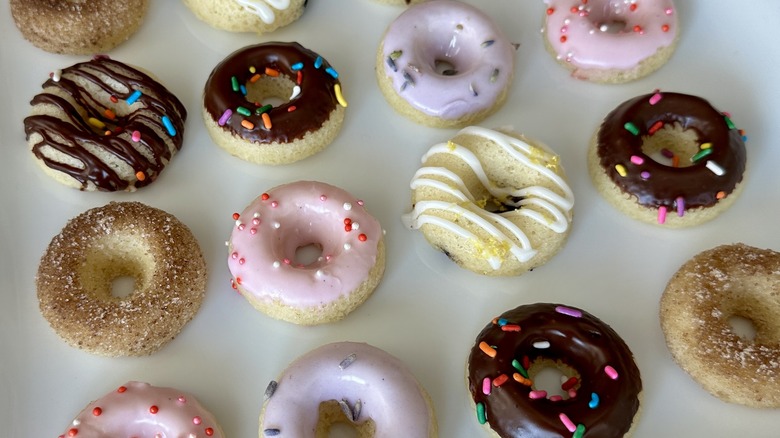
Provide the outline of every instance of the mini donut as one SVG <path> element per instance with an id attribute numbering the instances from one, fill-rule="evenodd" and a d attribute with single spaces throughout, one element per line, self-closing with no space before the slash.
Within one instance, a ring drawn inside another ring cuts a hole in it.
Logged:
<path id="1" fill-rule="evenodd" d="M 303 13 L 308 1 L 304 0 L 183 0 L 184 4 L 192 10 L 196 17 L 215 28 L 235 32 L 255 32 L 259 34 L 268 33 L 296 21 Z"/>
<path id="2" fill-rule="evenodd" d="M 265 400 L 260 417 L 260 437 L 274 436 L 304 438 L 328 436 L 328 428 L 337 421 L 355 425 L 360 438 L 385 437 L 437 437 L 437 424 L 433 406 L 427 393 L 403 362 L 383 350 L 365 343 L 347 342 L 338 342 L 325 345 L 309 352 L 292 362 L 276 381 L 271 381 L 265 392 Z"/>
<path id="3" fill-rule="evenodd" d="M 669 282 L 660 300 L 660 321 L 668 348 L 677 364 L 705 389 L 713 395 L 727 402 L 762 408 L 780 408 L 780 324 L 777 316 L 780 312 L 780 253 L 767 249 L 761 249 L 738 243 L 720 246 L 701 252 L 682 265 Z M 752 322 L 756 334 L 751 340 L 733 331 L 730 320 L 735 317 L 742 317 Z"/>
<path id="4" fill-rule="evenodd" d="M 152 183 L 181 147 L 186 113 L 185 107 L 171 92 L 149 75 L 123 63 L 104 57 L 95 58 L 52 73 L 47 81 L 42 85 L 43 91 L 32 99 L 31 115 L 23 120 L 29 146 L 36 160 L 46 174 L 65 185 L 87 191 L 132 191 Z"/>
<path id="5" fill-rule="evenodd" d="M 516 134 L 499 132 L 479 127 L 466 127 L 449 141 L 432 146 L 422 158 L 423 167 L 416 172 L 411 182 L 412 196 L 412 211 L 401 218 L 409 229 L 419 229 L 432 246 L 439 249 L 460 266 L 482 275 L 501 276 L 519 275 L 545 263 L 561 249 L 569 234 L 574 199 L 558 157 L 545 145 Z"/>
<path id="6" fill-rule="evenodd" d="M 655 92 L 633 98 L 621 104 L 607 115 L 591 142 L 588 158 L 590 175 L 598 191 L 621 212 L 640 221 L 676 228 L 697 225 L 712 219 L 731 206 L 741 192 L 743 176 L 746 166 L 746 151 L 742 131 L 736 128 L 729 115 L 718 111 L 702 98 L 679 93 Z"/>
<path id="7" fill-rule="evenodd" d="M 596 0 L 576 2 L 569 0 L 545 0 L 547 6 L 543 29 L 545 47 L 561 65 L 571 71 L 573 77 L 599 83 L 624 83 L 638 79 L 655 71 L 665 64 L 675 51 L 679 37 L 677 13 L 672 0 Z"/>
<path id="8" fill-rule="evenodd" d="M 125 41 L 136 32 L 142 23 L 149 5 L 149 0 L 130 0 L 119 2 L 108 0 L 10 0 L 11 15 L 17 28 L 21 31 L 24 38 L 40 49 L 56 54 L 87 55 L 107 52 Z"/>
<path id="9" fill-rule="evenodd" d="M 209 133 L 216 144 L 241 159 L 260 164 L 285 164 L 300 160 L 321 151 L 334 140 L 341 128 L 347 103 L 343 96 L 338 72 L 322 57 L 296 43 L 271 42 L 245 47 L 231 54 L 213 69 L 205 86 L 203 116 Z M 284 102 L 275 106 L 261 102 L 271 96 L 280 99 Z"/>
<path id="10" fill-rule="evenodd" d="M 623 340 L 610 326 L 583 310 L 554 304 L 538 303 L 520 306 L 501 315 L 486 326 L 477 337 L 468 359 L 467 384 L 474 403 L 478 421 L 491 429 L 495 436 L 505 438 L 521 436 L 546 437 L 622 437 L 631 435 L 639 417 L 642 391 L 641 377 L 630 350 Z M 546 368 L 558 369 L 567 378 L 561 386 L 561 395 L 536 387 L 535 377 Z"/>
<path id="11" fill-rule="evenodd" d="M 447 128 L 460 127 L 479 122 L 500 108 L 507 96 L 514 72 L 514 48 L 491 19 L 475 7 L 453 0 L 435 0 L 421 3 L 408 8 L 388 27 L 377 53 L 376 72 L 380 89 L 387 100 L 396 111 L 414 121 L 427 126 Z"/>
<path id="12" fill-rule="evenodd" d="M 153 386 L 147 383 L 131 381 L 89 404 L 77 415 L 68 428 L 59 438 L 76 437 L 203 437 L 222 438 L 224 435 L 213 414 L 204 408 L 192 394 L 171 388 Z"/>
<path id="13" fill-rule="evenodd" d="M 275 187 L 258 197 L 240 214 L 233 214 L 235 222 L 229 242 L 228 266 L 232 276 L 231 283 L 256 309 L 274 318 L 299 324 L 312 325 L 340 320 L 365 301 L 377 286 L 383 276 L 385 264 L 385 247 L 382 229 L 378 221 L 367 212 L 362 202 L 342 189 L 320 182 L 300 181 Z M 312 245 L 322 254 L 310 263 L 297 259 L 296 252 Z"/>
<path id="14" fill-rule="evenodd" d="M 139 356 L 151 354 L 173 339 L 197 312 L 204 297 L 207 275 L 205 261 L 197 242 L 189 229 L 173 216 L 161 210 L 136 202 L 112 202 L 104 206 L 91 209 L 70 220 L 59 234 L 53 238 L 41 259 L 36 278 L 37 294 L 41 313 L 58 335 L 70 345 L 94 354 L 106 356 Z M 112 295 L 112 281 L 121 277 L 134 277 L 134 291 L 123 298 Z"/>

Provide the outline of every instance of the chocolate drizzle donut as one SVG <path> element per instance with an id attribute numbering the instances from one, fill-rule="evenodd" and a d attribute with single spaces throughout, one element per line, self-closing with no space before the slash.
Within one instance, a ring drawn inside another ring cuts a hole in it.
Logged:
<path id="1" fill-rule="evenodd" d="M 176 152 L 181 148 L 186 110 L 180 101 L 164 87 L 147 74 L 120 62 L 104 57 L 95 58 L 55 72 L 42 86 L 43 92 L 31 99 L 32 115 L 24 119 L 26 137 L 33 153 L 47 172 L 61 182 L 85 190 L 115 191 L 126 190 L 130 191 L 147 185 L 154 181 Z"/>
<path id="2" fill-rule="evenodd" d="M 746 152 L 742 132 L 738 130 L 728 116 L 718 111 L 702 98 L 685 94 L 656 92 L 636 97 L 621 104 L 606 117 L 596 136 L 596 157 L 602 170 L 619 190 L 631 197 L 641 206 L 658 210 L 658 222 L 664 224 L 666 213 L 674 211 L 681 217 L 693 210 L 713 207 L 732 194 L 742 180 L 746 165 Z M 698 137 L 699 147 L 688 156 L 676 157 L 668 148 L 661 151 L 672 163 L 665 163 L 652 157 L 642 149 L 648 139 L 660 131 L 674 126 L 680 133 L 691 129 Z"/>
<path id="3" fill-rule="evenodd" d="M 640 406 L 639 396 L 642 390 L 640 374 L 629 348 L 614 330 L 594 316 L 582 310 L 554 304 L 538 303 L 522 306 L 506 312 L 485 327 L 477 338 L 468 360 L 468 387 L 476 406 L 478 420 L 489 425 L 500 437 L 532 436 L 536 437 L 585 436 L 594 437 L 620 437 L 630 431 Z M 535 387 L 533 381 L 535 373 L 544 365 L 570 368 L 572 376 L 561 386 L 568 393 L 568 397 L 548 396 L 546 392 Z"/>

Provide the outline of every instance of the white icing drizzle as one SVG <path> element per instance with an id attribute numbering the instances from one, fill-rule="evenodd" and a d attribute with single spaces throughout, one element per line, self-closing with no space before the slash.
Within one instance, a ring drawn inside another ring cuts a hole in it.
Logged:
<path id="1" fill-rule="evenodd" d="M 234 0 L 247 11 L 256 15 L 266 24 L 272 24 L 275 20 L 275 14 L 272 7 L 278 10 L 284 10 L 288 8 L 290 4 L 290 0 Z"/>
<path id="2" fill-rule="evenodd" d="M 489 179 L 479 159 L 471 150 L 451 142 L 434 145 L 422 158 L 423 165 L 433 154 L 450 154 L 461 160 L 470 167 L 482 185 L 491 195 L 504 204 L 520 208 L 506 212 L 492 213 L 479 207 L 475 198 L 458 175 L 450 170 L 442 167 L 423 167 L 416 172 L 410 185 L 413 190 L 424 186 L 434 188 L 457 199 L 457 203 L 437 200 L 423 200 L 416 202 L 413 211 L 401 217 L 404 224 L 415 230 L 426 224 L 438 226 L 477 243 L 482 240 L 477 235 L 457 224 L 436 214 L 436 210 L 452 212 L 485 231 L 495 242 L 482 242 L 484 255 L 491 268 L 499 269 L 508 252 L 521 262 L 526 262 L 535 256 L 537 252 L 532 246 L 527 236 L 511 219 L 518 216 L 525 216 L 549 228 L 556 233 L 563 233 L 568 229 L 574 201 L 573 193 L 565 180 L 556 172 L 557 156 L 550 151 L 528 144 L 520 139 L 499 132 L 478 127 L 466 127 L 459 134 L 479 136 L 495 143 L 521 165 L 537 171 L 560 189 L 561 195 L 550 189 L 540 186 L 513 188 L 499 187 Z"/>

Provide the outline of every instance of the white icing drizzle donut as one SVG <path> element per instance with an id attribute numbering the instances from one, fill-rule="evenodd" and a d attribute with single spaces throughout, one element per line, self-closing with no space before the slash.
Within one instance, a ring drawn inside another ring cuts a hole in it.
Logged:
<path id="1" fill-rule="evenodd" d="M 253 13 L 258 16 L 261 20 L 267 24 L 270 24 L 274 22 L 276 17 L 272 7 L 278 10 L 283 10 L 288 8 L 290 4 L 290 0 L 234 0 L 239 4 L 247 11 Z"/>

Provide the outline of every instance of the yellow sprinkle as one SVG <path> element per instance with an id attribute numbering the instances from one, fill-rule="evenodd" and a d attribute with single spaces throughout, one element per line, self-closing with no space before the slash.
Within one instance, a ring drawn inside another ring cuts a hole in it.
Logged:
<path id="1" fill-rule="evenodd" d="M 707 142 L 700 145 L 700 149 L 704 150 L 706 149 L 710 149 L 712 147 L 712 143 Z"/>
<path id="2" fill-rule="evenodd" d="M 249 69 L 250 73 L 254 74 L 256 73 L 256 69 L 255 66 L 250 66 Z"/>
<path id="3" fill-rule="evenodd" d="M 454 151 L 457 147 L 457 146 L 453 141 L 449 140 L 448 140 L 447 144 L 447 148 L 451 151 Z"/>
<path id="4" fill-rule="evenodd" d="M 105 127 L 105 124 L 101 121 L 93 117 L 89 117 L 91 118 L 88 118 L 88 123 L 93 126 L 97 128 L 101 129 Z"/>
<path id="5" fill-rule="evenodd" d="M 338 83 L 334 85 L 334 89 L 337 101 L 341 106 L 346 108 L 348 104 L 347 103 L 342 94 L 341 86 Z"/>
<path id="6" fill-rule="evenodd" d="M 625 177 L 627 174 L 626 170 L 624 166 L 620 164 L 616 164 L 618 165 L 615 165 L 615 169 L 621 177 Z"/>

